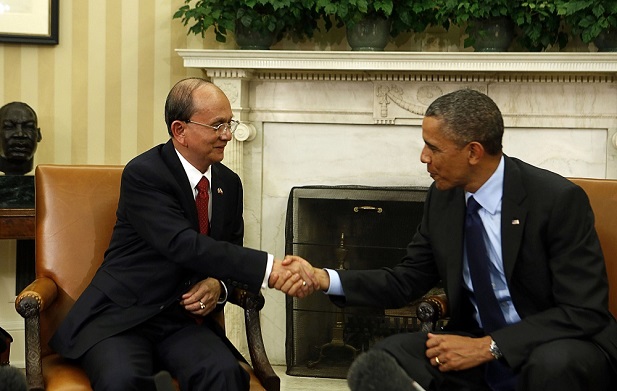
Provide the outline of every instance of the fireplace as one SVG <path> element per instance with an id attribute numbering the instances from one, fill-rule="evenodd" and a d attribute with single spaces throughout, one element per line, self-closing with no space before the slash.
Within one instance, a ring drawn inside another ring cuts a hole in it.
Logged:
<path id="1" fill-rule="evenodd" d="M 292 187 L 288 201 L 285 235 L 286 253 L 299 255 L 310 261 L 314 266 L 335 269 L 372 269 L 396 265 L 405 253 L 405 249 L 422 217 L 426 188 L 418 187 L 319 186 Z M 341 378 L 345 378 L 349 365 L 358 354 L 368 349 L 381 339 L 394 333 L 418 330 L 418 322 L 411 307 L 395 310 L 380 310 L 371 308 L 349 307 L 341 309 L 333 305 L 325 294 L 315 294 L 303 299 L 286 298 L 286 351 L 287 373 L 291 375 Z"/>

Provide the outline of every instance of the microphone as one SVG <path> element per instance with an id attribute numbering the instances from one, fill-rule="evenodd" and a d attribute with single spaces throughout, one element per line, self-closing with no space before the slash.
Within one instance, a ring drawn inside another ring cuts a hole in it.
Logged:
<path id="1" fill-rule="evenodd" d="M 173 382 L 172 378 L 169 372 L 165 371 L 159 371 L 154 377 L 155 386 L 157 391 L 176 391 Z"/>
<path id="2" fill-rule="evenodd" d="M 8 365 L 0 366 L 0 391 L 27 391 L 28 389 L 26 380 L 25 376 L 21 370 L 15 367 Z"/>
<path id="3" fill-rule="evenodd" d="M 377 349 L 372 349 L 357 357 L 350 367 L 347 376 L 347 382 L 350 390 L 356 391 L 396 390 L 401 391 L 425 391 L 422 387 L 412 379 L 408 375 L 392 356 L 384 351 Z"/>

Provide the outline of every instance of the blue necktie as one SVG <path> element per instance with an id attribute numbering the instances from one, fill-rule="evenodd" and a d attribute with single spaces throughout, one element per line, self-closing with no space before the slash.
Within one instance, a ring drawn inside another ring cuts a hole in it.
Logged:
<path id="1" fill-rule="evenodd" d="M 467 258 L 473 289 L 473 293 L 478 309 L 483 328 L 487 334 L 507 325 L 492 286 L 489 269 L 490 261 L 484 239 L 484 227 L 478 211 L 481 207 L 473 197 L 468 198 L 465 228 L 465 234 Z M 517 382 L 516 377 L 508 366 L 499 361 L 490 361 L 486 367 L 486 380 L 491 389 L 497 391 L 505 391 L 514 390 Z"/>
<path id="2" fill-rule="evenodd" d="M 489 266 L 491 262 L 488 256 L 484 239 L 484 227 L 478 211 L 481 207 L 473 197 L 468 198 L 466 221 L 465 225 L 466 229 L 465 235 L 468 264 L 475 298 L 483 328 L 488 333 L 504 327 L 506 323 L 495 294 L 490 277 Z"/>

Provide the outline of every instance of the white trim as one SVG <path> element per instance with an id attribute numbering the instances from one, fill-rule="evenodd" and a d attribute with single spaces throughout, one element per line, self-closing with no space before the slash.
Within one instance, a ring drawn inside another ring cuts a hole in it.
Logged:
<path id="1" fill-rule="evenodd" d="M 175 49 L 184 60 L 184 66 L 188 68 L 269 70 L 324 71 L 375 71 L 386 72 L 391 71 L 426 72 L 504 72 L 567 73 L 617 73 L 617 53 L 585 52 L 557 52 L 539 53 L 517 52 L 490 53 L 476 52 L 406 52 L 402 51 L 388 52 L 261 50 L 223 50 Z"/>

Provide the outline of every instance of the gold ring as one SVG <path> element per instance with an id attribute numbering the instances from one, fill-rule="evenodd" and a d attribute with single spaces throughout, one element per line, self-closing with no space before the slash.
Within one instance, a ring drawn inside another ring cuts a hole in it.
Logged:
<path id="1" fill-rule="evenodd" d="M 305 286 L 307 285 L 306 281 L 303 281 L 302 285 Z"/>
<path id="2" fill-rule="evenodd" d="M 199 300 L 200 308 L 201 309 L 205 309 L 206 307 L 204 303 L 200 301 Z"/>
<path id="3" fill-rule="evenodd" d="M 438 357 L 436 355 L 435 360 L 435 362 L 439 365 L 443 365 L 442 361 L 441 363 Z"/>

